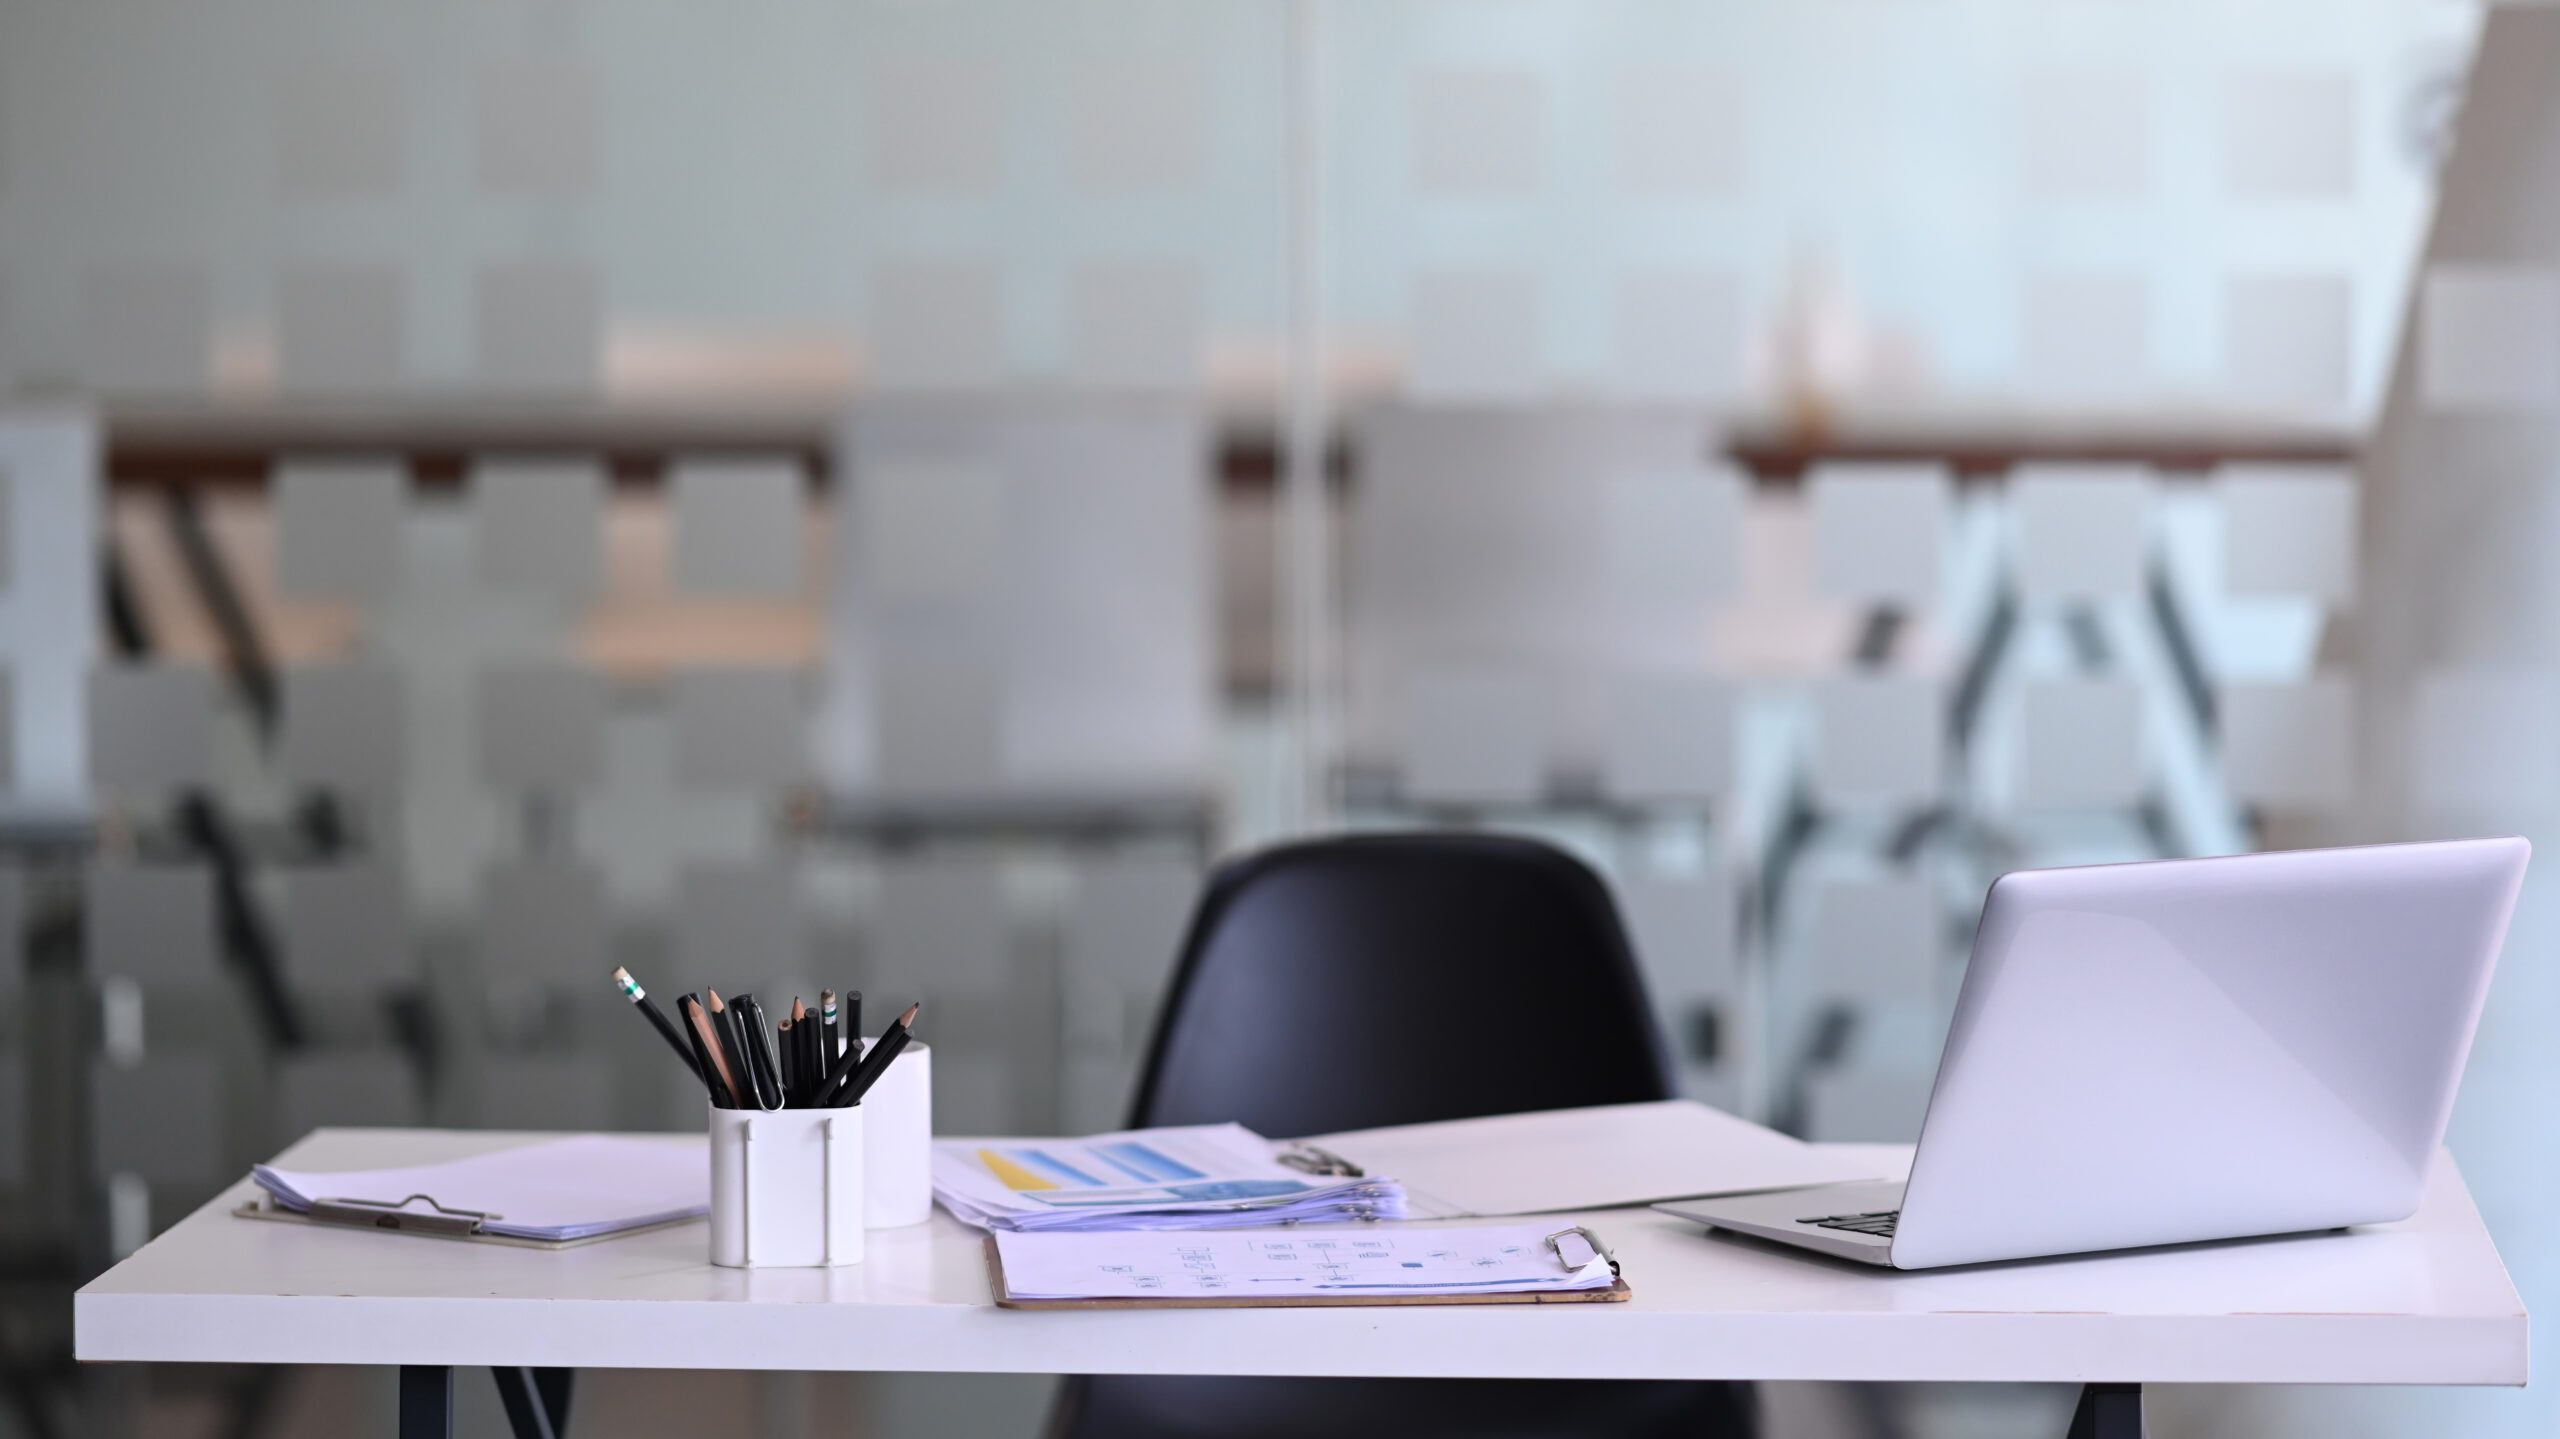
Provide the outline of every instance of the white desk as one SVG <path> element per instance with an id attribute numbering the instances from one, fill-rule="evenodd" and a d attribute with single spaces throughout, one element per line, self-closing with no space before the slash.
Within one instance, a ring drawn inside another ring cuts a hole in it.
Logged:
<path id="1" fill-rule="evenodd" d="M 1718 1234 L 1642 1209 L 1577 1214 L 1615 1247 L 1635 1296 L 1625 1305 L 1018 1313 L 990 1306 L 979 1235 L 942 1215 L 911 1229 L 873 1232 L 865 1265 L 832 1271 L 712 1269 L 696 1225 L 557 1253 L 238 1220 L 227 1211 L 252 1192 L 245 1180 L 78 1292 L 74 1348 L 80 1360 L 404 1365 L 404 1414 L 432 1429 L 434 1389 L 457 1364 L 513 1371 L 613 1367 L 997 1372 L 1826 1380 L 2522 1385 L 2526 1378 L 2526 1313 L 2450 1159 L 2440 1164 L 2420 1214 L 2400 1224 L 2319 1236 L 1927 1273 L 1885 1272 Z M 433 1161 L 539 1137 L 486 1132 L 321 1130 L 286 1151 L 297 1168 L 357 1168 Z M 1906 1151 L 1872 1150 L 1890 1168 Z"/>

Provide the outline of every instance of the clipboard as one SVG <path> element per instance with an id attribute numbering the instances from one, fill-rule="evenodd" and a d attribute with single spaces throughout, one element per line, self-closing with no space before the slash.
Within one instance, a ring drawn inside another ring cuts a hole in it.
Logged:
<path id="1" fill-rule="evenodd" d="M 332 1199 L 321 1200 L 309 1210 L 297 1210 L 277 1203 L 264 1193 L 233 1208 L 234 1217 L 317 1227 L 383 1232 L 541 1251 L 568 1250 L 705 1222 L 707 1215 L 695 1215 L 607 1233 L 560 1240 L 542 1240 L 488 1233 L 483 1226 L 489 1215 L 478 1211 L 448 1209 L 427 1195 L 413 1195 L 398 1207 L 373 1201 Z M 426 1211 L 408 1209 L 409 1204 L 424 1202 Z"/>
<path id="2" fill-rule="evenodd" d="M 1463 1305 L 1624 1303 L 1632 1294 L 1616 1262 L 1588 1231 L 1577 1226 L 1547 1237 L 1551 1246 L 1567 1235 L 1577 1235 L 1608 1260 L 1613 1274 L 1612 1284 L 1600 1289 L 1448 1294 L 1353 1294 L 1143 1298 L 1127 1297 L 1017 1298 L 1008 1291 L 995 1234 L 986 1234 L 983 1245 L 991 1295 L 997 1308 L 1024 1310 L 1204 1309 L 1339 1307 L 1389 1307 Z"/>

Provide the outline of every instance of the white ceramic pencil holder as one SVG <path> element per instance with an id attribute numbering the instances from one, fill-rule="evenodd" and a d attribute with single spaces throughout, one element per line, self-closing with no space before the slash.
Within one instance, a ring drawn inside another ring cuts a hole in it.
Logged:
<path id="1" fill-rule="evenodd" d="M 711 1263 L 727 1267 L 830 1267 L 861 1263 L 865 1250 L 866 1171 L 864 1106 L 769 1111 L 710 1108 L 711 1180 Z"/>
<path id="2" fill-rule="evenodd" d="M 931 1049 L 924 1042 L 910 1040 L 856 1108 L 863 1113 L 868 1227 L 877 1229 L 919 1224 L 930 1218 L 932 1208 L 931 1165 Z"/>

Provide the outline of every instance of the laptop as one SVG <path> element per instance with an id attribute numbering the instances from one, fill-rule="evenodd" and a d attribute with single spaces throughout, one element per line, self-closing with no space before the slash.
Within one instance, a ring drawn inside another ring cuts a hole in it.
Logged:
<path id="1" fill-rule="evenodd" d="M 2440 1141 L 2531 848 L 2518 837 L 2013 872 L 1996 880 L 1988 894 L 1906 1183 L 1843 1184 L 1659 1204 L 1656 1209 L 1715 1227 L 1875 1265 L 1913 1269 L 2318 1230 L 2399 1220 L 2415 1212 Z"/>

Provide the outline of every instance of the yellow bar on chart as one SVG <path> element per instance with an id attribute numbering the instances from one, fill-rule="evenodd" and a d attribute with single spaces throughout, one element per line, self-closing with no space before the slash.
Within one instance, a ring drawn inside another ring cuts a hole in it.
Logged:
<path id="1" fill-rule="evenodd" d="M 1044 1179 L 989 1149 L 977 1150 L 977 1156 L 998 1178 L 1014 1191 L 1046 1190 L 1058 1187 L 1054 1182 Z"/>

